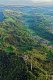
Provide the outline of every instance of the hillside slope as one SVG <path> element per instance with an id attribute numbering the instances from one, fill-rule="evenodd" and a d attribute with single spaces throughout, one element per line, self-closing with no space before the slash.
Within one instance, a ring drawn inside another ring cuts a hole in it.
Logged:
<path id="1" fill-rule="evenodd" d="M 53 31 L 50 27 L 52 25 L 49 22 L 48 16 L 47 20 L 48 19 L 47 21 L 45 15 L 44 16 L 36 14 L 33 15 L 31 12 L 31 14 L 28 12 L 23 12 L 19 11 L 21 12 L 16 11 L 17 8 L 15 8 L 15 10 L 11 8 L 9 9 L 5 7 L 6 8 L 2 11 L 1 11 L 5 18 L 0 23 L 0 70 L 1 68 L 0 75 L 1 73 L 0 79 L 3 80 L 51 80 L 51 76 L 53 73 L 53 46 L 52 48 L 53 44 L 52 45 L 53 41 L 53 33 L 50 31 Z M 25 9 L 28 7 L 23 8 L 24 7 L 20 8 L 17 9 L 24 11 L 23 9 Z"/>

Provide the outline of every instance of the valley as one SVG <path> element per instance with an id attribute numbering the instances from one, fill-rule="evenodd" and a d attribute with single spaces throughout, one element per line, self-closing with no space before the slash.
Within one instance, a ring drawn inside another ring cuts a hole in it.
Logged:
<path id="1" fill-rule="evenodd" d="M 3 12 L 0 12 L 0 21 L 1 23 L 4 19 L 4 15 Z"/>

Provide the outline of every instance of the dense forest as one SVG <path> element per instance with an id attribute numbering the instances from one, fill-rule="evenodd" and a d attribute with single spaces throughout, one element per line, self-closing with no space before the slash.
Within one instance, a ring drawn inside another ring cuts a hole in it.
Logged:
<path id="1" fill-rule="evenodd" d="M 22 6 L 17 7 L 19 6 L 0 6 L 0 16 L 1 14 L 0 19 L 0 80 L 52 80 L 53 72 L 53 14 L 52 10 L 53 12 L 53 7 L 35 7 L 29 6 L 31 7 L 27 6 L 21 7 Z"/>

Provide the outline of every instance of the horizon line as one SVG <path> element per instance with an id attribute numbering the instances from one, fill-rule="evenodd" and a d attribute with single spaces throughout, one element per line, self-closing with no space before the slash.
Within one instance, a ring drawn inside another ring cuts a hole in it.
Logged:
<path id="1" fill-rule="evenodd" d="M 39 3 L 29 4 L 7 4 L 1 3 L 0 6 L 53 6 L 53 3 L 45 3 L 41 2 L 43 3 Z"/>

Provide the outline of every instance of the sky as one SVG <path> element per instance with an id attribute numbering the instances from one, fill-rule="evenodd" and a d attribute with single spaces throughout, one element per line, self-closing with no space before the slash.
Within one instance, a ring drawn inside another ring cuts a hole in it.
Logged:
<path id="1" fill-rule="evenodd" d="M 34 4 L 38 3 L 36 4 L 41 3 L 46 3 L 44 4 L 49 3 L 53 3 L 53 0 L 0 0 L 0 4 L 5 4 L 3 5 L 7 4 L 5 5 L 10 4 L 11 4 L 15 5 L 13 4 L 18 5 L 30 5 Z"/>

